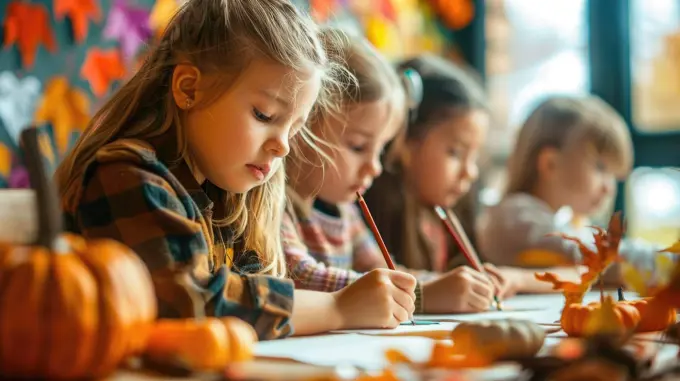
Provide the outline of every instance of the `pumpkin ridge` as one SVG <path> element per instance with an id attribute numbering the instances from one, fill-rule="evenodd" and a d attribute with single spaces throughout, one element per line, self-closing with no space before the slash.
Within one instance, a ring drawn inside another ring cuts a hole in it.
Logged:
<path id="1" fill-rule="evenodd" d="M 41 338 L 42 346 L 46 350 L 40 351 L 41 355 L 38 363 L 40 368 L 39 373 L 44 375 L 49 368 L 49 360 L 51 353 L 52 345 L 51 347 L 52 328 L 53 328 L 51 324 L 45 324 L 45 328 L 43 332 L 43 337 Z M 45 248 L 49 251 L 45 254 L 49 257 L 47 276 L 45 283 L 45 288 L 42 294 L 47 295 L 56 281 L 54 266 L 55 266 L 55 257 L 50 253 L 49 248 Z M 52 322 L 54 318 L 55 306 L 55 302 L 53 298 L 47 298 L 48 300 L 42 304 L 43 312 L 42 316 L 44 316 L 46 322 Z"/>
<path id="2" fill-rule="evenodd" d="M 4 295 L 8 285 L 10 284 L 9 279 L 9 275 L 5 273 L 3 275 L 3 269 L 7 269 L 9 267 L 15 267 L 11 264 L 10 258 L 13 248 L 9 247 L 2 247 L 0 254 L 0 295 Z M 3 326 L 1 321 L 0 323 L 0 377 L 2 376 L 2 372 L 4 361 L 3 345 L 2 344 L 3 339 L 2 335 L 3 331 Z"/>

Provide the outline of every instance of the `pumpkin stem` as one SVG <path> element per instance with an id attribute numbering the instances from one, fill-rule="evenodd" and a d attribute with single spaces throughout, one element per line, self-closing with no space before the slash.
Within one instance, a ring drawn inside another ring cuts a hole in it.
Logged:
<path id="1" fill-rule="evenodd" d="M 602 274 L 600 274 L 599 279 L 599 287 L 601 303 L 605 302 L 604 301 L 604 284 Z"/>
<path id="2" fill-rule="evenodd" d="M 22 131 L 21 135 L 21 139 L 24 150 L 25 163 L 27 168 L 32 189 L 35 191 L 37 213 L 38 219 L 38 234 L 36 242 L 39 245 L 51 249 L 55 246 L 56 240 L 62 231 L 62 216 L 57 193 L 43 161 L 43 155 L 40 148 L 40 138 L 39 133 L 36 127 L 32 126 Z"/>
<path id="3" fill-rule="evenodd" d="M 621 302 L 621 301 L 625 301 L 624 292 L 623 294 L 623 289 L 624 288 L 620 287 L 618 288 L 617 289 L 618 297 L 618 301 Z"/>

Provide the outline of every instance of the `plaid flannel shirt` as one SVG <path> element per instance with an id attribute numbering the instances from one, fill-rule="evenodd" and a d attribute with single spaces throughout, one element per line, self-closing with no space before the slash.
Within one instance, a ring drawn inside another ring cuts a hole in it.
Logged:
<path id="1" fill-rule="evenodd" d="M 386 263 L 372 234 L 362 219 L 360 210 L 355 204 L 335 205 L 327 205 L 317 200 L 314 207 L 309 208 L 296 192 L 288 186 L 287 193 L 290 202 L 284 215 L 281 234 L 290 275 L 298 288 L 329 292 L 337 291 L 354 282 L 366 272 L 378 268 L 386 268 Z M 422 300 L 421 285 L 419 281 L 416 291 L 416 304 L 418 313 L 422 312 Z M 334 209 L 333 213 L 321 210 L 328 207 Z M 401 271 L 412 272 L 400 266 Z"/>
<path id="2" fill-rule="evenodd" d="M 71 194 L 64 195 L 64 205 L 75 205 L 72 210 L 65 210 L 67 224 L 71 230 L 88 238 L 108 238 L 117 240 L 132 248 L 144 261 L 151 273 L 159 305 L 159 317 L 181 318 L 205 315 L 238 317 L 253 325 L 261 340 L 286 336 L 292 333 L 290 320 L 293 304 L 294 285 L 292 281 L 270 276 L 240 273 L 232 269 L 233 260 L 239 261 L 240 255 L 233 259 L 232 239 L 229 228 L 216 226 L 211 223 L 224 209 L 224 202 L 213 203 L 216 188 L 208 183 L 201 188 L 184 162 L 168 168 L 166 159 L 174 149 L 139 140 L 123 139 L 106 145 L 97 152 L 94 162 L 88 167 L 80 189 Z"/>

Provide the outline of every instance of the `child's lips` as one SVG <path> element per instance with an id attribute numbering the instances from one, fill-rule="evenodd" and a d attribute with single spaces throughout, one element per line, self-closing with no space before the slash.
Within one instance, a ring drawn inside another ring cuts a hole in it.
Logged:
<path id="1" fill-rule="evenodd" d="M 257 179 L 261 181 L 264 180 L 269 173 L 271 169 L 269 168 L 271 168 L 269 164 L 248 164 L 246 165 L 251 172 Z"/>

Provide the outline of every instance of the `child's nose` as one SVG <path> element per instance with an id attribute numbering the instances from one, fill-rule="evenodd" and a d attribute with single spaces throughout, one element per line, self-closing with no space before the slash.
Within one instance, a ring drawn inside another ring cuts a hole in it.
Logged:
<path id="1" fill-rule="evenodd" d="M 479 170 L 476 161 L 470 160 L 464 165 L 462 177 L 472 181 L 476 180 L 479 174 Z"/>
<path id="2" fill-rule="evenodd" d="M 374 158 L 367 164 L 369 174 L 374 178 L 379 176 L 382 172 L 383 168 L 379 157 L 375 158 Z"/>
<path id="3" fill-rule="evenodd" d="M 281 134 L 270 140 L 269 150 L 277 157 L 283 157 L 287 156 L 290 151 L 290 147 L 289 143 L 288 134 Z"/>

